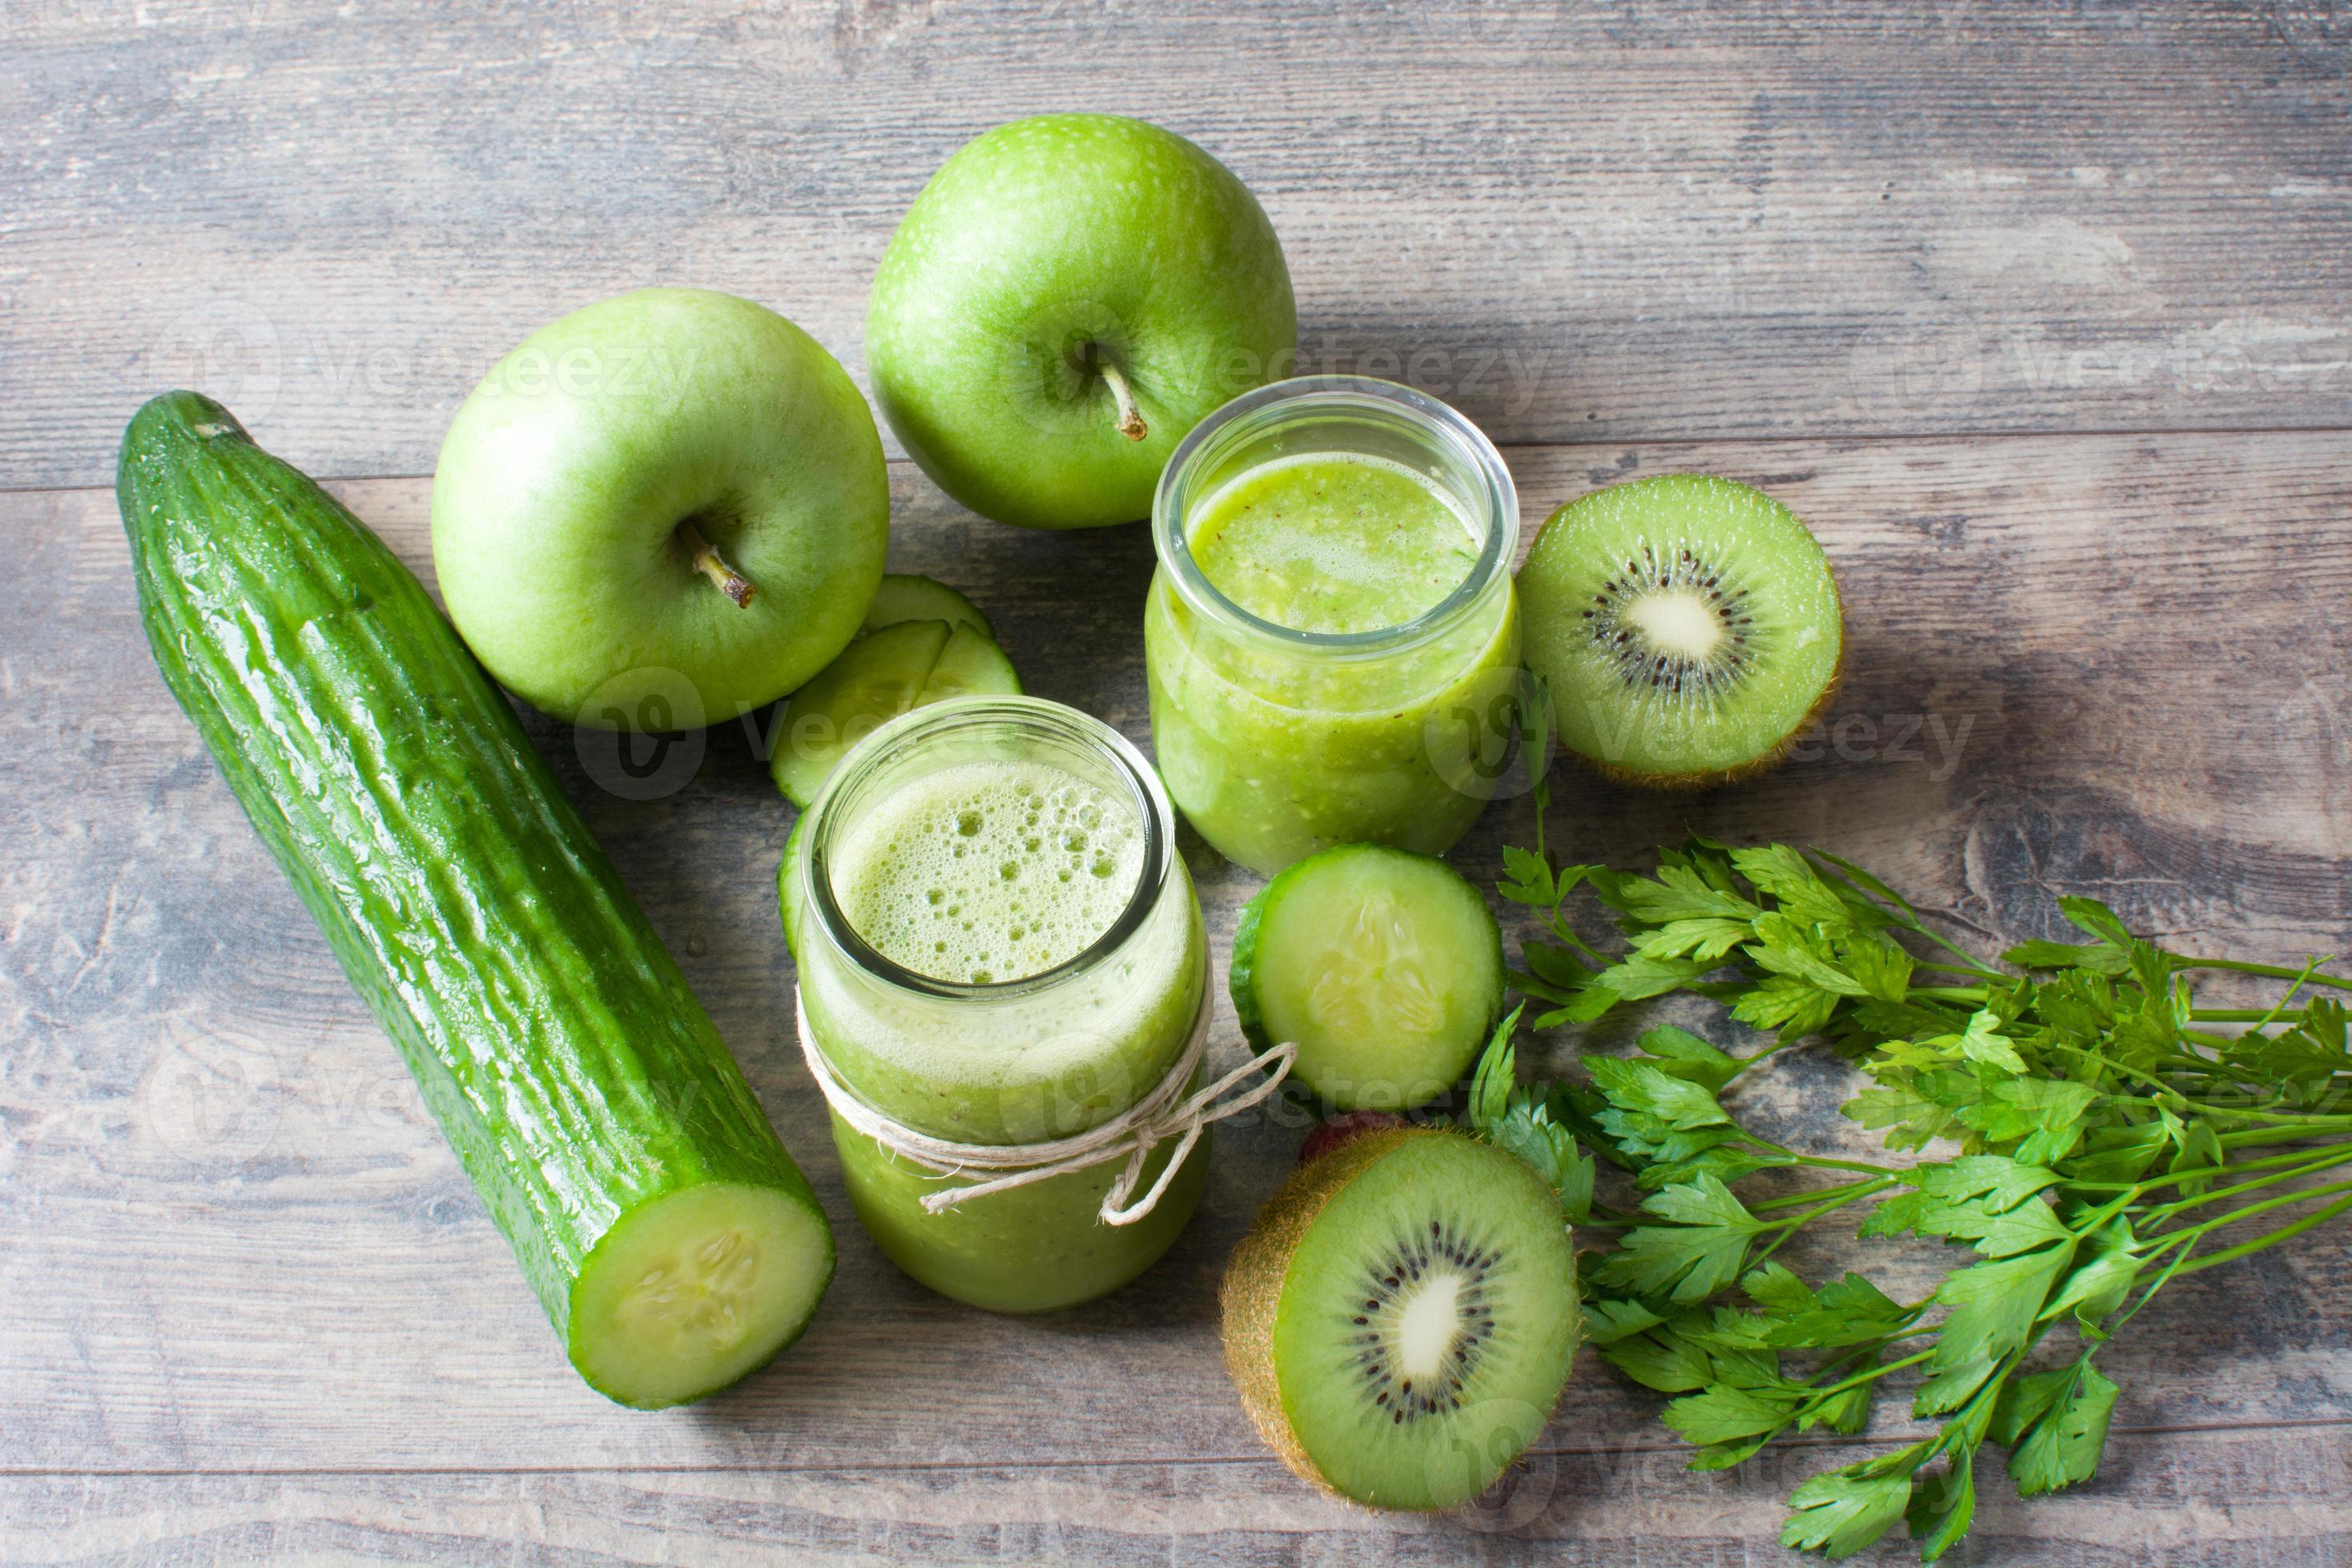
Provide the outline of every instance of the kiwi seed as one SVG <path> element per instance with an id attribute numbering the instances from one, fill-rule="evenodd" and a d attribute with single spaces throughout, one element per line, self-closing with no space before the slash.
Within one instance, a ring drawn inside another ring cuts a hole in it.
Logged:
<path id="1" fill-rule="evenodd" d="M 1357 1351 L 1353 1358 L 1368 1397 L 1391 1413 L 1394 1424 L 1461 1407 L 1463 1389 L 1475 1373 L 1482 1348 L 1495 1331 L 1494 1316 L 1484 1289 L 1488 1271 L 1498 1258 L 1482 1246 L 1474 1246 L 1444 1222 L 1432 1220 L 1427 1237 L 1395 1249 L 1368 1274 L 1362 1311 L 1352 1317 Z M 1401 1342 L 1403 1319 L 1442 1289 L 1450 1292 L 1444 1306 L 1453 1323 L 1441 1352 L 1438 1368 L 1414 1375 Z"/>
<path id="2" fill-rule="evenodd" d="M 1645 542 L 1639 560 L 1629 560 L 1622 577 L 1608 578 L 1583 613 L 1592 640 L 1628 686 L 1644 686 L 1671 697 L 1693 696 L 1733 688 L 1751 662 L 1747 649 L 1754 626 L 1747 587 L 1723 585 L 1721 570 L 1705 563 L 1687 544 L 1670 551 L 1662 565 L 1655 546 Z"/>

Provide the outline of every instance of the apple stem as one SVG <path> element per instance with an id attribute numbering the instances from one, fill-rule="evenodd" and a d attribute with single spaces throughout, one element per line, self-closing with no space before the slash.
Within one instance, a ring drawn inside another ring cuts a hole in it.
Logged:
<path id="1" fill-rule="evenodd" d="M 748 607 L 754 595 L 754 585 L 730 566 L 694 524 L 690 522 L 681 526 L 678 531 L 681 539 L 690 552 L 694 566 L 740 607 Z"/>
<path id="2" fill-rule="evenodd" d="M 1140 441 L 1148 435 L 1148 427 L 1135 402 L 1131 388 L 1117 364 L 1106 355 L 1097 355 L 1095 366 L 1113 393 L 1118 415 L 1118 430 L 1131 441 Z"/>

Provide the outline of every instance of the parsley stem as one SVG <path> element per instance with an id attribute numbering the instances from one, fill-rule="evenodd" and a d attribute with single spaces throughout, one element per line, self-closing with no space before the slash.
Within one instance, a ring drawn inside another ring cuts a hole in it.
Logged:
<path id="1" fill-rule="evenodd" d="M 1794 1157 L 1801 1165 L 1812 1168 L 1848 1171 L 1873 1174 L 1890 1179 L 1899 1173 L 1886 1166 L 1867 1163 L 1822 1156 L 1798 1154 Z"/>
<path id="2" fill-rule="evenodd" d="M 1855 1386 L 1928 1360 L 1936 1353 L 1933 1347 L 1899 1360 L 1873 1366 L 1821 1390 L 1813 1397 L 1815 1402 L 1825 1400 Z M 1899 1335 L 1889 1336 L 1890 1340 L 1907 1337 L 1919 1332 L 1933 1331 L 1926 1329 L 1915 1329 Z"/>
<path id="3" fill-rule="evenodd" d="M 1902 906 L 1910 919 L 1909 924 L 1901 927 L 1923 938 L 1961 960 L 1964 967 L 1955 972 L 1973 973 L 1996 983 L 2004 983 L 2010 978 L 1987 966 L 1980 958 L 1929 928 L 1908 904 Z M 1928 966 L 1941 970 L 1950 967 L 1939 964 Z"/>
<path id="4" fill-rule="evenodd" d="M 2172 1260 L 2142 1292 L 2137 1301 L 2102 1325 L 2102 1337 L 2084 1349 L 2074 1364 L 2085 1368 L 2100 1349 L 2116 1336 L 2182 1268 L 2183 1264 L 2195 1250 L 2195 1238 L 2183 1235 L 2177 1235 L 2155 1246 L 2141 1260 L 2143 1266 L 2168 1249 L 2178 1247 Z M 2046 1326 L 2033 1336 L 2037 1344 Z"/>
<path id="5" fill-rule="evenodd" d="M 2303 1162 L 2313 1157 L 2315 1150 L 2303 1148 L 2258 1159 L 2202 1166 L 2170 1172 L 2136 1183 L 2068 1182 L 2067 1186 L 2073 1190 L 2144 1193 L 2189 1181 Z M 2352 1145 L 2338 1145 L 2352 1155 Z M 2244 1139 L 2245 1133 L 2230 1136 Z"/>
<path id="6" fill-rule="evenodd" d="M 2342 1133 L 2352 1121 L 2352 1118 L 2336 1117 L 2332 1118 L 2305 1118 L 2281 1123 L 2275 1126 L 2220 1134 L 2217 1140 L 2225 1149 L 2245 1146 L 2263 1147 L 2303 1139 Z"/>
<path id="7" fill-rule="evenodd" d="M 2083 1220 L 2067 1226 L 2079 1237 L 2088 1237 L 2102 1227 L 2117 1214 L 2129 1207 L 2136 1194 L 2127 1192 L 2112 1200 Z"/>
<path id="8" fill-rule="evenodd" d="M 1895 1177 L 1883 1176 L 1874 1181 L 1855 1184 L 1853 1189 L 1772 1223 L 1767 1229 L 1778 1229 L 1780 1234 L 1743 1264 L 1743 1272 L 1759 1267 L 1811 1220 L 1858 1200 L 1874 1192 L 1895 1184 Z"/>
<path id="9" fill-rule="evenodd" d="M 2221 1199 L 2261 1189 L 2284 1180 L 2352 1162 L 2352 1149 L 2337 1148 L 2326 1151 L 2315 1157 L 2306 1150 L 2301 1163 L 2288 1163 L 2286 1169 L 2273 1170 L 2260 1177 L 2152 1208 L 2148 1212 L 2149 1217 L 2159 1220 Z"/>
<path id="10" fill-rule="evenodd" d="M 1566 944 L 1570 944 L 1588 956 L 1605 964 L 1611 961 L 1575 932 L 1564 918 L 1556 917 L 1549 925 L 1549 929 Z"/>
<path id="11" fill-rule="evenodd" d="M 1753 1068 L 1766 1061 L 1780 1051 L 1789 1048 L 1800 1043 L 1797 1039 L 1776 1037 L 1771 1043 L 1743 1058 L 1738 1058 L 1738 1067 L 1729 1079 L 1725 1081 L 1724 1090 L 1718 1090 L 1718 1096 L 1741 1076 Z M 1780 1152 L 1793 1154 L 1791 1151 L 1780 1149 L 1776 1145 L 1765 1144 Z M 1762 1142 L 1743 1131 L 1742 1136 L 1752 1142 Z"/>
<path id="12" fill-rule="evenodd" d="M 1775 1221 L 1775 1225 L 1790 1232 L 1801 1227 L 1814 1218 L 1848 1205 L 1869 1194 L 1895 1184 L 1893 1176 L 1884 1176 L 1873 1181 L 1857 1184 L 1853 1190 L 1828 1199 L 1812 1207 L 1802 1210 L 1786 1219 Z"/>
<path id="13" fill-rule="evenodd" d="M 2191 1100 L 2168 1089 L 2180 1099 L 2182 1105 L 2200 1114 L 2216 1116 L 2225 1115 L 2249 1120 L 2265 1121 L 2283 1126 L 2324 1126 L 2330 1131 L 2340 1131 L 2352 1126 L 2352 1116 L 2311 1116 L 2231 1106 L 2212 1099 Z M 2264 1131 L 2259 1142 L 2274 1142 L 2283 1141 L 2283 1135 L 2274 1131 Z"/>
<path id="14" fill-rule="evenodd" d="M 1915 959 L 1915 971 L 1930 973 L 1974 976 L 1982 979 L 2006 979 L 1974 964 L 1963 965 Z M 1971 989 L 1981 992 L 1983 987 L 1976 987 Z M 1952 987 L 1956 990 L 1965 988 Z"/>
<path id="15" fill-rule="evenodd" d="M 2194 1103 L 2185 1095 L 2157 1075 L 2122 1062 L 2097 1050 L 2053 1040 L 2052 1047 L 2096 1062 L 2121 1076 L 2141 1080 L 2163 1096 L 2168 1096 L 2185 1110 L 2190 1109 Z"/>
<path id="16" fill-rule="evenodd" d="M 2249 1205 L 2172 1234 L 2193 1237 L 2281 1207 L 2346 1193 L 2352 1193 L 2352 1181 L 2298 1189 L 2256 1204 Z M 2224 1255 L 2215 1254 L 2204 1260 L 2208 1264 L 2220 1259 Z M 2314 1223 L 2336 1210 L 2332 1208 L 2314 1217 Z M 2274 1233 L 2273 1239 L 2291 1232 Z"/>
<path id="17" fill-rule="evenodd" d="M 2279 1126 L 2328 1125 L 2338 1131 L 2352 1127 L 2352 1115 L 2314 1115 L 2265 1110 L 2242 1113 L 2257 1115 Z M 2227 1110 L 2231 1108 L 2214 1101 L 2200 1102 L 2200 1110 Z"/>
<path id="18" fill-rule="evenodd" d="M 2352 1207 L 2352 1194 L 2348 1194 L 2335 1202 L 2277 1230 L 2205 1256 L 2178 1268 L 2174 1272 L 2183 1275 L 2249 1256 L 2325 1223 Z"/>
<path id="19" fill-rule="evenodd" d="M 1739 1138 L 1745 1142 L 1789 1158 L 1798 1165 L 1813 1168 L 1852 1171 L 1868 1175 L 1891 1177 L 1901 1173 L 1893 1168 L 1883 1164 L 1823 1156 L 1807 1155 L 1762 1137 L 1742 1127 L 1737 1129 Z M 1744 1066 L 1751 1066 L 1781 1047 L 1777 1045 L 1748 1058 Z"/>
<path id="20" fill-rule="evenodd" d="M 2175 955 L 2172 960 L 2173 970 L 2219 970 L 2352 991 L 2352 981 L 2315 973 L 2308 968 L 2292 968 L 2284 966 L 2223 959 L 2184 958 Z"/>
<path id="21" fill-rule="evenodd" d="M 1889 1178 L 1882 1176 L 1876 1179 L 1856 1182 L 1834 1186 L 1783 1194 L 1778 1197 L 1758 1201 L 1746 1205 L 1752 1212 L 1772 1211 L 1800 1205 L 1832 1195 L 1849 1194 L 1858 1194 L 1866 1190 L 1875 1190 L 1887 1184 Z"/>
<path id="22" fill-rule="evenodd" d="M 2235 1069 L 2229 1063 L 2190 1054 L 2175 1052 L 2153 1058 L 2160 1068 L 2175 1073 L 2194 1073 L 2213 1080 L 2230 1083 L 2251 1081 L 2248 1074 Z"/>

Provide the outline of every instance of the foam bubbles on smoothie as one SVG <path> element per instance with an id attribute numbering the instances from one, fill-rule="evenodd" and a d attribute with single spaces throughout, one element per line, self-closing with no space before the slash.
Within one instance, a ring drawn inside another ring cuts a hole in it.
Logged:
<path id="1" fill-rule="evenodd" d="M 1048 764 L 1024 762 L 959 763 L 905 784 L 855 825 L 834 855 L 835 892 L 845 918 L 873 948 L 903 967 L 935 979 L 971 984 L 1003 983 L 1041 973 L 1085 952 L 1125 910 L 1141 874 L 1144 836 L 1131 803 Z"/>

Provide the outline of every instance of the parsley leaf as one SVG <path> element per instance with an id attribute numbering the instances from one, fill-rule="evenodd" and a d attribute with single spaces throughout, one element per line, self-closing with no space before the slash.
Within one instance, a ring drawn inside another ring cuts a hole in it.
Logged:
<path id="1" fill-rule="evenodd" d="M 1585 1267 L 1584 1323 L 1601 1355 L 1633 1381 L 1668 1396 L 1663 1419 L 1690 1444 L 1693 1468 L 1730 1468 L 1787 1432 L 1862 1430 L 1881 1384 L 1908 1387 L 1914 1415 L 1937 1426 L 1921 1443 L 1808 1479 L 1792 1496 L 1783 1542 L 1843 1557 L 1906 1522 L 1929 1563 L 1962 1541 L 1976 1513 L 1979 1448 L 1999 1443 L 2021 1493 L 2037 1496 L 2094 1475 L 2119 1394 L 2090 1360 L 2192 1256 L 2218 1262 L 2287 1241 L 2352 1205 L 2352 1017 L 2338 998 L 2352 980 L 2281 965 L 2178 955 L 2138 937 L 2104 903 L 2065 898 L 2058 911 L 2086 941 L 2019 943 L 2005 973 L 1933 930 L 1919 910 L 1867 870 L 1823 852 L 1693 840 L 1660 852 L 1651 875 L 1549 864 L 1538 850 L 1507 854 L 1506 897 L 1537 908 L 1548 935 L 1527 945 L 1519 984 L 1546 1006 L 1537 1029 L 1589 1022 L 1663 996 L 1701 997 L 1775 1042 L 1742 1055 L 1670 1025 L 1642 1034 L 1637 1056 L 1586 1052 L 1581 1080 L 1521 1089 L 1494 1046 L 1471 1090 L 1478 1130 L 1583 1194 L 1583 1209 L 1615 1237 Z M 1775 1142 L 1724 1101 L 1736 1079 L 1817 1038 L 1863 1079 L 1841 1109 L 1907 1163 L 1885 1165 Z M 1922 1301 L 1899 1301 L 1854 1271 L 1814 1288 L 1774 1256 L 1800 1230 L 1849 1225 L 1864 1242 L 1909 1235 L 1969 1247 Z M 2284 991 L 2267 1010 L 2201 1007 L 2190 976 L 2210 968 L 2281 982 Z M 1623 949 L 1606 954 L 1570 927 L 1566 900 L 1580 889 L 1613 917 Z M 1598 1161 L 1622 1167 L 1643 1195 L 1633 1213 L 1590 1206 Z M 2022 1370 L 2051 1336 L 2073 1336 L 2076 1353 L 2052 1370 Z M 1750 1197 L 1743 1184 L 1769 1170 L 1783 1179 Z"/>
<path id="2" fill-rule="evenodd" d="M 1717 1177 L 1702 1173 L 1685 1183 L 1652 1194 L 1643 1201 L 1643 1210 L 1667 1223 L 1637 1226 L 1625 1236 L 1618 1250 L 1602 1257 L 1594 1276 L 1603 1285 L 1621 1287 L 1645 1297 L 1664 1297 L 1682 1304 L 1704 1300 L 1738 1279 L 1751 1239 L 1764 1227 Z"/>
<path id="3" fill-rule="evenodd" d="M 1853 924 L 1852 908 L 1821 878 L 1801 853 L 1786 846 L 1774 845 L 1732 852 L 1732 863 L 1758 889 L 1776 900 L 1782 917 L 1798 923 L 1830 930 L 1844 930 Z"/>
<path id="4" fill-rule="evenodd" d="M 1990 1258 L 1945 1277 L 1933 1300 L 1951 1309 L 1942 1321 L 1930 1367 L 1938 1372 L 1974 1362 L 1998 1359 L 2023 1346 L 2053 1284 L 2070 1260 L 2074 1249 L 2070 1242 L 2039 1250 Z"/>
<path id="5" fill-rule="evenodd" d="M 2095 1474 L 2119 1388 L 2088 1363 L 2087 1357 L 2065 1367 L 2031 1373 L 2012 1380 L 2003 1394 L 1992 1424 L 1993 1439 L 2012 1450 L 2008 1467 L 2022 1496 L 2040 1495 L 2089 1479 Z"/>
<path id="6" fill-rule="evenodd" d="M 1797 1394 L 1718 1386 L 1669 1402 L 1661 1419 L 1693 1446 L 1718 1445 L 1775 1433 L 1789 1426 L 1796 1415 Z"/>
<path id="7" fill-rule="evenodd" d="M 1780 1536 L 1782 1546 L 1820 1552 L 1832 1560 L 1846 1558 L 1874 1543 L 1905 1517 L 1912 1491 L 1911 1471 L 1884 1460 L 1821 1474 L 1801 1485 L 1789 1500 L 1792 1511 Z M 1915 1452 L 1906 1448 L 1889 1458 L 1899 1460 Z"/>
<path id="8" fill-rule="evenodd" d="M 1564 1214 L 1572 1224 L 1589 1219 L 1595 1173 L 1594 1159 L 1583 1151 L 1573 1130 L 1554 1120 L 1549 1100 L 1538 1092 L 1517 1086 L 1514 1035 L 1522 1008 L 1515 1008 L 1498 1024 L 1474 1072 L 1465 1115 L 1468 1129 L 1529 1164 L 1559 1198 Z"/>

